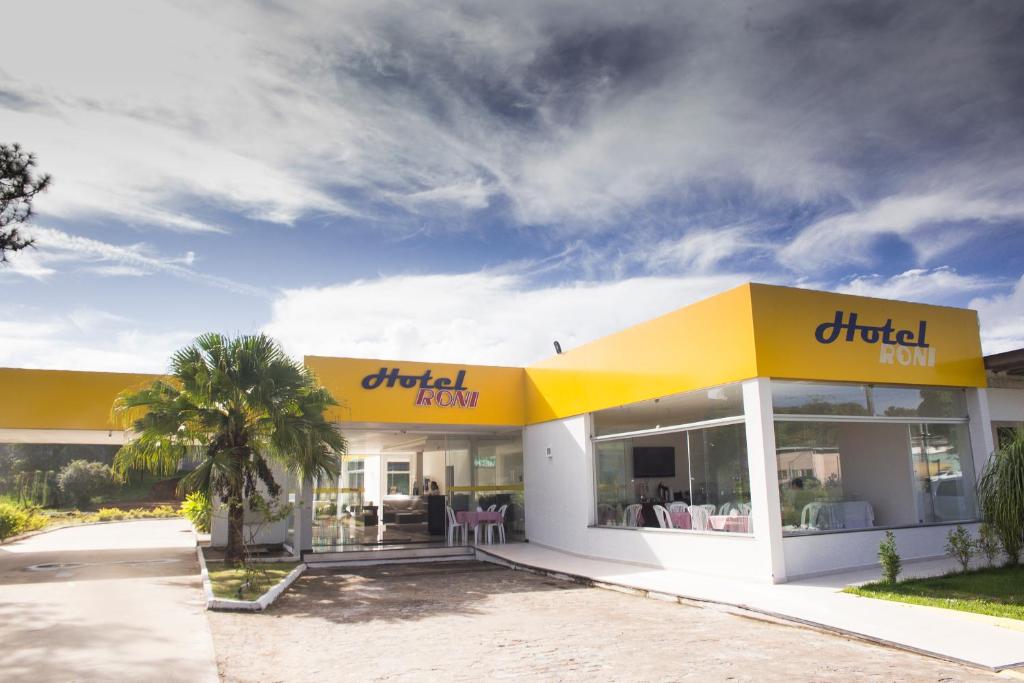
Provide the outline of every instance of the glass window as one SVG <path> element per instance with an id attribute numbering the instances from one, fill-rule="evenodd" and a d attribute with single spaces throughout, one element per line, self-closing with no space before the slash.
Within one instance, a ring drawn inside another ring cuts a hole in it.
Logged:
<path id="1" fill-rule="evenodd" d="M 750 489 L 744 423 L 702 429 L 595 442 L 595 468 L 597 524 L 607 526 L 654 527 L 748 533 L 750 529 Z"/>
<path id="2" fill-rule="evenodd" d="M 957 520 L 969 520 L 976 517 L 973 496 L 974 480 L 965 424 L 911 424 L 868 422 L 775 422 L 782 525 L 786 535 L 817 533 L 827 531 L 902 526 Z"/>
<path id="3" fill-rule="evenodd" d="M 410 495 L 410 466 L 408 462 L 387 462 L 387 491 L 389 495 Z"/>
<path id="4" fill-rule="evenodd" d="M 914 387 L 876 386 L 853 384 L 829 384 L 813 382 L 773 381 L 772 388 L 774 410 L 776 414 L 829 415 L 894 417 L 922 417 L 967 418 L 966 401 L 963 390 L 937 387 Z"/>
<path id="5" fill-rule="evenodd" d="M 849 415 L 870 416 L 867 386 L 861 385 L 828 384 L 807 382 L 794 382 L 772 381 L 772 393 L 774 412 L 778 414 Z"/>
<path id="6" fill-rule="evenodd" d="M 962 389 L 946 389 L 939 387 L 871 387 L 871 394 L 874 407 L 874 414 L 880 417 L 967 417 L 967 399 Z"/>
<path id="7" fill-rule="evenodd" d="M 967 424 L 921 424 L 910 426 L 911 455 L 916 486 L 919 523 L 936 523 L 967 520 L 975 517 L 974 482 L 973 461 L 970 448 Z"/>
<path id="8" fill-rule="evenodd" d="M 741 386 L 736 383 L 719 387 L 640 402 L 597 412 L 593 415 L 594 433 L 598 436 L 683 425 L 696 422 L 743 415 L 743 403 Z"/>

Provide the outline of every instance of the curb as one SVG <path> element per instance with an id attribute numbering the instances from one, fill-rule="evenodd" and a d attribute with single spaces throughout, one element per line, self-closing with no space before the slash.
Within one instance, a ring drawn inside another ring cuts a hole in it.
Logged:
<path id="1" fill-rule="evenodd" d="M 266 592 L 255 601 L 220 598 L 214 596 L 202 547 L 197 545 L 196 550 L 200 567 L 207 610 L 220 611 L 230 611 L 261 612 L 271 605 L 308 567 L 304 562 L 296 567 L 284 578 Z"/>
<path id="2" fill-rule="evenodd" d="M 477 547 L 476 552 L 477 559 L 509 568 L 514 571 L 523 571 L 583 585 L 622 593 L 634 596 L 705 608 L 711 607 L 749 618 L 758 618 L 775 623 L 802 627 L 817 631 L 922 655 L 934 659 L 956 663 L 972 668 L 993 673 L 1017 672 L 1024 662 L 1010 664 L 999 667 L 991 667 L 971 661 L 961 659 L 852 631 L 757 608 L 747 605 L 659 592 L 601 581 L 589 577 L 550 570 L 509 560 Z"/>
<path id="3" fill-rule="evenodd" d="M 118 520 L 109 520 L 68 524 L 40 529 L 9 537 L 0 541 L 0 546 L 56 531 L 64 529 L 75 528 L 116 523 L 159 521 L 161 520 L 184 519 L 181 515 L 177 515 L 173 517 L 159 517 L 141 518 Z"/>

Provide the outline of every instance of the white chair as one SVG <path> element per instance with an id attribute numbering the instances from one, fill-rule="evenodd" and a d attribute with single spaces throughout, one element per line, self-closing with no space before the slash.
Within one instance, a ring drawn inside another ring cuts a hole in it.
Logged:
<path id="1" fill-rule="evenodd" d="M 739 508 L 739 511 L 741 515 L 749 516 L 751 513 L 751 503 L 742 503 Z"/>
<path id="2" fill-rule="evenodd" d="M 492 505 L 488 506 L 487 511 L 495 511 L 496 509 L 496 504 L 490 504 Z"/>
<path id="3" fill-rule="evenodd" d="M 507 504 L 503 504 L 498 510 L 501 516 L 501 522 L 487 522 L 483 524 L 486 526 L 486 535 L 487 543 L 489 544 L 493 543 L 492 531 L 497 531 L 499 543 L 505 543 L 506 539 L 505 528 L 504 529 L 505 516 L 508 506 Z"/>
<path id="4" fill-rule="evenodd" d="M 706 505 L 696 505 L 688 507 L 691 518 L 691 528 L 694 530 L 708 530 L 711 528 L 709 519 L 710 515 Z"/>
<path id="5" fill-rule="evenodd" d="M 688 504 L 681 502 L 674 502 L 669 504 L 668 509 L 669 513 L 684 512 L 688 509 Z"/>
<path id="6" fill-rule="evenodd" d="M 465 545 L 468 543 L 468 526 L 464 523 L 458 523 L 454 511 L 450 506 L 446 506 L 446 514 L 448 523 L 447 530 L 447 542 L 449 546 L 454 545 L 455 539 L 460 531 L 462 535 L 462 544 Z"/>
<path id="7" fill-rule="evenodd" d="M 653 508 L 660 527 L 663 528 L 674 528 L 667 509 L 663 506 L 659 505 L 654 505 Z"/>
<path id="8" fill-rule="evenodd" d="M 691 506 L 691 511 L 693 507 L 698 507 L 702 508 L 706 511 L 708 515 L 715 515 L 717 509 L 715 505 L 711 504 L 702 504 L 704 505 Z"/>
<path id="9" fill-rule="evenodd" d="M 641 508 L 641 504 L 631 504 L 626 506 L 623 517 L 623 525 L 629 527 L 637 527 L 637 518 Z"/>

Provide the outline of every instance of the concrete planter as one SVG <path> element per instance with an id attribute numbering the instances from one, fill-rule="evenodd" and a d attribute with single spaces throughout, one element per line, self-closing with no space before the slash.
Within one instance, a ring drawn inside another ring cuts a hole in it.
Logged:
<path id="1" fill-rule="evenodd" d="M 297 566 L 285 577 L 256 600 L 240 600 L 224 598 L 219 598 L 214 595 L 202 547 L 196 547 L 200 567 L 206 601 L 206 609 L 224 611 L 249 611 L 254 612 L 263 611 L 281 595 L 308 567 L 303 563 Z"/>

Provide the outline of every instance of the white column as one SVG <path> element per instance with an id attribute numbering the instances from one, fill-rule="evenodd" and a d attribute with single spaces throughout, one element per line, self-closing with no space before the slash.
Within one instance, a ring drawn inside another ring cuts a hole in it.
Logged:
<path id="1" fill-rule="evenodd" d="M 758 378 L 742 383 L 751 492 L 751 518 L 755 539 L 764 562 L 764 574 L 775 583 L 786 582 L 785 561 L 782 542 L 782 533 L 771 385 L 771 381 L 766 378 Z"/>
<path id="2" fill-rule="evenodd" d="M 965 391 L 969 421 L 970 440 L 976 475 L 980 475 L 981 472 L 995 448 L 987 392 L 986 388 L 970 388 Z"/>

